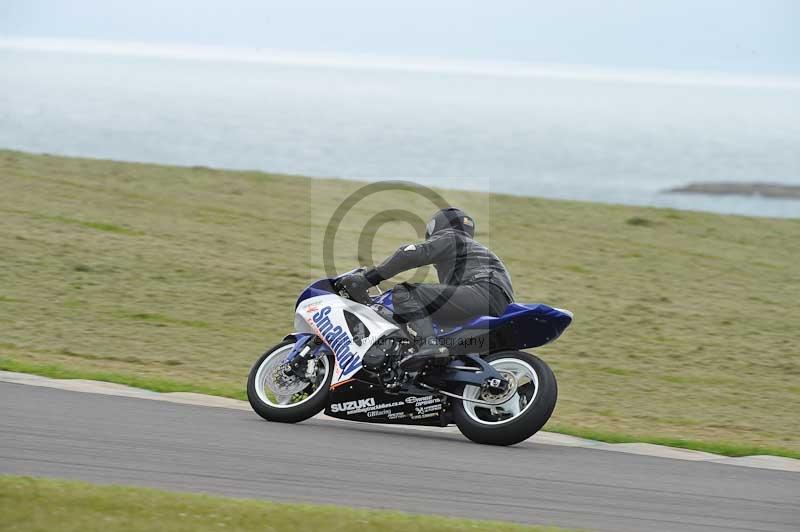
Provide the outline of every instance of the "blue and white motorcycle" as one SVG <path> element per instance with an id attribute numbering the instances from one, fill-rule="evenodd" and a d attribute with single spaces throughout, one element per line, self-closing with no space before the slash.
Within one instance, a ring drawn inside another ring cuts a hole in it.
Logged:
<path id="1" fill-rule="evenodd" d="M 531 305 L 511 303 L 500 317 L 479 317 L 456 327 L 435 327 L 440 344 L 448 346 L 452 359 L 445 365 L 428 365 L 410 373 L 399 370 L 397 361 L 414 347 L 403 325 L 392 320 L 392 290 L 371 297 L 372 305 L 355 302 L 339 282 L 344 276 L 333 279 L 321 279 L 308 286 L 296 301 L 294 332 L 260 357 L 250 371 L 247 387 L 248 399 L 255 412 L 267 420 L 294 423 L 310 418 L 322 411 L 335 418 L 372 423 L 445 426 L 454 423 L 467 438 L 479 443 L 498 445 L 513 445 L 530 437 L 543 427 L 552 414 L 557 398 L 557 384 L 553 372 L 540 358 L 521 350 L 545 345 L 559 337 L 572 321 L 572 312 L 538 304 Z"/>

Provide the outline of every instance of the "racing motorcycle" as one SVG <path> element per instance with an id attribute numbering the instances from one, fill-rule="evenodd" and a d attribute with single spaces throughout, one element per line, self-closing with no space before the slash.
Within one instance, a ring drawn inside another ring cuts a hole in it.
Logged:
<path id="1" fill-rule="evenodd" d="M 449 349 L 449 360 L 431 362 L 413 370 L 401 370 L 398 362 L 403 356 L 414 352 L 413 333 L 393 319 L 392 290 L 372 295 L 360 304 L 340 282 L 348 273 L 336 278 L 317 280 L 302 292 L 295 305 L 295 331 L 260 357 L 250 371 L 247 386 L 248 399 L 255 412 L 268 421 L 295 423 L 311 418 L 322 411 L 334 418 L 371 423 L 444 426 L 454 423 L 467 438 L 480 444 L 513 445 L 530 437 L 543 427 L 552 414 L 557 398 L 557 384 L 552 370 L 540 358 L 521 350 L 545 345 L 559 337 L 572 321 L 572 312 L 539 304 L 510 304 L 500 317 L 482 316 L 458 325 L 434 326 L 438 342 Z"/>

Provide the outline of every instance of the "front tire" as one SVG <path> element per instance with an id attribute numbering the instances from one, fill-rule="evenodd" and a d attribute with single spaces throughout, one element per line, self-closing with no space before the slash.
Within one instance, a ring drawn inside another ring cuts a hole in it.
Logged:
<path id="1" fill-rule="evenodd" d="M 518 384 L 508 400 L 491 407 L 461 400 L 454 401 L 453 408 L 454 420 L 460 431 L 468 438 L 477 443 L 493 445 L 513 445 L 529 438 L 541 429 L 549 419 L 555 407 L 557 396 L 557 384 L 554 374 L 546 363 L 534 355 L 520 351 L 508 351 L 488 355 L 483 359 L 499 371 L 512 374 Z M 487 400 L 486 392 L 476 386 L 466 385 L 460 391 L 460 395 L 470 398 Z"/>
<path id="2" fill-rule="evenodd" d="M 310 380 L 294 379 L 279 383 L 275 378 L 276 374 L 280 377 L 282 363 L 291 352 L 295 341 L 284 341 L 263 354 L 253 366 L 250 371 L 247 384 L 247 394 L 250 404 L 255 412 L 268 421 L 291 423 L 303 421 L 314 416 L 324 409 L 327 404 L 329 391 L 333 373 L 333 364 L 325 355 L 315 361 L 317 368 L 315 374 Z M 275 391 L 287 393 L 281 395 Z"/>

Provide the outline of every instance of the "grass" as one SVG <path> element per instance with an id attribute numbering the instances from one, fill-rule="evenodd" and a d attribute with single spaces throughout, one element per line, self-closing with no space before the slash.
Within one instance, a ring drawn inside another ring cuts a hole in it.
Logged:
<path id="1" fill-rule="evenodd" d="M 159 491 L 151 489 L 93 485 L 87 483 L 0 475 L 0 530 L 29 532 L 58 530 L 63 532 L 166 531 L 201 532 L 215 530 L 294 532 L 325 530 L 330 532 L 358 530 L 364 532 L 377 531 L 420 532 L 472 530 L 476 531 L 541 532 L 563 530 L 547 527 L 536 527 L 494 522 L 409 514 L 391 511 L 364 510 L 324 505 L 290 504 Z"/>
<path id="2" fill-rule="evenodd" d="M 134 375 L 90 370 L 75 369 L 53 364 L 37 364 L 0 357 L 0 370 L 34 374 L 57 379 L 85 379 L 109 382 L 165 393 L 180 392 L 191 392 L 228 397 L 241 400 L 246 400 L 246 392 L 242 387 L 234 386 L 212 386 L 176 381 L 171 379 L 150 377 L 145 378 Z M 174 365 L 167 361 L 162 363 L 168 366 Z"/>
<path id="3" fill-rule="evenodd" d="M 784 448 L 757 446 L 731 442 L 690 440 L 678 438 L 643 436 L 634 436 L 613 432 L 558 425 L 548 425 L 547 430 L 560 433 L 567 434 L 587 439 L 611 443 L 645 443 L 699 451 L 734 457 L 761 455 L 768 455 L 779 456 L 796 459 L 800 459 L 800 452 Z"/>
<path id="4" fill-rule="evenodd" d="M 98 378 L 166 391 L 193 390 L 241 398 L 248 369 L 257 356 L 291 330 L 294 299 L 307 282 L 323 275 L 322 240 L 331 212 L 362 184 L 339 180 L 57 157 L 0 150 L 0 352 L 4 366 L 84 378 Z M 510 267 L 519 302 L 542 302 L 575 311 L 575 322 L 560 340 L 537 351 L 553 368 L 559 380 L 559 402 L 549 429 L 636 441 L 683 442 L 692 448 L 715 445 L 731 454 L 747 448 L 772 449 L 789 456 L 800 451 L 799 411 L 800 325 L 800 221 L 757 218 L 439 190 L 447 200 L 472 212 L 478 221 L 478 239 L 490 245 Z M 361 226 L 377 212 L 401 208 L 426 218 L 434 208 L 426 199 L 402 191 L 378 194 L 359 204 L 344 218 L 334 244 L 338 271 L 385 257 L 399 245 L 417 239 L 407 223 L 387 224 L 370 230 L 374 249 L 357 250 Z M 120 228 L 126 231 L 103 230 L 74 220 Z"/>
<path id="5" fill-rule="evenodd" d="M 73 224 L 96 230 L 129 235 L 136 235 L 140 233 L 121 226 L 108 223 L 74 219 L 62 216 L 53 216 L 39 215 L 44 218 L 67 224 Z"/>

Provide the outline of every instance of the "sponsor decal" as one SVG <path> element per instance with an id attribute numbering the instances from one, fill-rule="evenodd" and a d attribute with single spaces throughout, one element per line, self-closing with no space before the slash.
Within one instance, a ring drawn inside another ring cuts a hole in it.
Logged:
<path id="1" fill-rule="evenodd" d="M 362 409 L 375 406 L 375 398 L 367 398 L 354 401 L 350 401 L 341 403 L 334 403 L 330 405 L 332 412 L 347 412 L 358 409 Z"/>
<path id="2" fill-rule="evenodd" d="M 331 413 L 345 413 L 349 415 L 366 413 L 368 417 L 372 417 L 394 413 L 393 408 L 405 405 L 400 401 L 390 402 L 377 404 L 375 397 L 371 397 L 357 400 L 331 404 L 330 409 Z"/>
<path id="3" fill-rule="evenodd" d="M 432 396 L 410 396 L 405 399 L 406 404 L 415 404 L 416 406 L 420 406 L 432 404 L 437 403 L 441 403 L 441 398 Z"/>
<path id="4" fill-rule="evenodd" d="M 422 407 L 416 405 L 415 410 L 417 414 L 424 414 L 430 412 L 434 412 L 442 410 L 442 404 L 434 404 Z"/>
<path id="5" fill-rule="evenodd" d="M 444 405 L 441 397 L 433 396 L 410 396 L 405 398 L 405 404 L 414 405 L 414 413 L 410 414 L 410 418 L 414 420 L 419 420 L 438 416 L 443 409 Z"/>
<path id="6" fill-rule="evenodd" d="M 345 329 L 338 325 L 334 326 L 330 318 L 331 306 L 326 306 L 315 313 L 312 317 L 313 322 L 318 330 L 319 334 L 333 351 L 337 360 L 337 364 L 344 374 L 348 374 L 360 367 L 362 358 L 352 351 L 352 340 Z"/>

